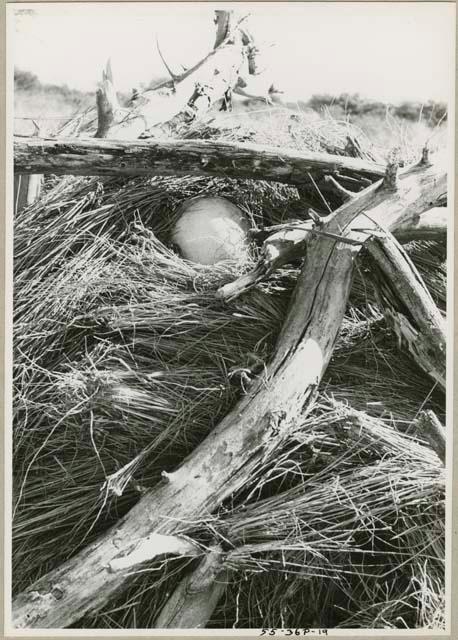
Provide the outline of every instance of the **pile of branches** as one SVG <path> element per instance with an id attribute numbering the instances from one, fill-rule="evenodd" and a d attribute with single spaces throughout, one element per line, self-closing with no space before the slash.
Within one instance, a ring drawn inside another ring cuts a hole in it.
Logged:
<path id="1" fill-rule="evenodd" d="M 232 90 L 246 91 L 258 70 L 254 39 L 228 11 L 217 11 L 215 49 L 192 69 L 133 99 L 131 112 L 118 105 L 109 64 L 97 95 L 97 107 L 72 120 L 61 134 L 69 136 L 75 127 L 97 140 L 18 140 L 15 147 L 16 173 L 68 173 L 85 177 L 47 178 L 41 200 L 16 212 L 14 240 L 14 419 L 13 624 L 20 628 L 211 628 L 278 627 L 443 628 L 445 615 L 444 397 L 445 383 L 445 171 L 432 165 L 427 151 L 404 143 L 388 157 L 347 122 L 312 121 L 285 112 L 252 130 L 251 125 L 224 126 L 224 118 L 202 121 L 210 106 L 220 100 L 229 109 Z M 251 257 L 244 266 L 228 261 L 210 267 L 183 260 L 170 240 L 182 203 L 195 195 L 222 195 L 244 210 L 251 228 Z"/>
<path id="2" fill-rule="evenodd" d="M 178 256 L 170 240 L 179 205 L 189 197 L 205 194 L 225 196 L 244 210 L 254 232 L 292 220 L 309 223 L 309 205 L 323 216 L 341 203 L 338 190 L 325 205 L 316 185 L 305 189 L 259 180 L 207 177 L 103 178 L 67 178 L 51 183 L 40 201 L 18 214 L 15 224 L 14 413 L 14 517 L 13 594 L 33 593 L 38 614 L 29 624 L 41 626 L 38 603 L 49 575 L 93 544 L 153 489 L 160 487 L 242 399 L 246 398 L 271 361 L 298 279 L 302 258 L 281 266 L 238 298 L 227 301 L 218 293 L 246 273 L 230 262 L 211 267 L 191 263 Z M 369 256 L 361 253 L 335 352 L 311 406 L 294 420 L 276 447 L 266 450 L 249 475 L 217 507 L 189 521 L 184 518 L 173 533 L 189 546 L 177 555 L 150 558 L 131 567 L 123 591 L 66 625 L 81 628 L 149 628 L 204 625 L 212 628 L 283 627 L 439 628 L 444 626 L 445 579 L 444 574 L 444 469 L 417 420 L 420 411 L 431 410 L 444 421 L 444 392 L 407 352 L 400 358 L 397 335 L 385 321 L 381 299 L 371 282 Z M 445 314 L 445 247 L 443 241 L 427 240 L 404 245 L 439 307 Z M 189 580 L 198 580 L 202 562 L 214 562 L 210 592 L 200 585 L 208 610 L 187 602 L 189 617 L 176 618 Z M 262 243 L 253 243 L 253 256 L 245 271 L 255 268 L 263 254 Z M 61 588 L 58 580 L 50 585 L 55 598 Z M 191 618 L 197 609 L 201 621 Z"/>

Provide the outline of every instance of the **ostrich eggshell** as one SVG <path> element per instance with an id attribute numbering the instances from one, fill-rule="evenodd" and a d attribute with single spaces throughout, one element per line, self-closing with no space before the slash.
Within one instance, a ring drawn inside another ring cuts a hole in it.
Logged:
<path id="1" fill-rule="evenodd" d="M 223 197 L 207 197 L 203 196 L 191 199 L 183 203 L 180 208 L 179 217 L 172 235 L 172 240 L 179 248 L 184 258 L 201 264 L 210 265 L 226 260 L 245 262 L 249 255 L 249 240 L 248 236 L 249 228 L 248 220 L 238 207 Z"/>

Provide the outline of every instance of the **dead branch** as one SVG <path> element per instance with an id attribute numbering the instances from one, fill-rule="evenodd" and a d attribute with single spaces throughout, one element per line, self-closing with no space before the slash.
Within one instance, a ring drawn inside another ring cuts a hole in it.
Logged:
<path id="1" fill-rule="evenodd" d="M 228 580 L 228 571 L 223 564 L 224 555 L 220 546 L 216 545 L 210 549 L 195 569 L 184 578 L 176 588 L 161 611 L 155 623 L 154 628 L 185 628 L 189 629 L 204 628 L 211 616 L 221 596 L 225 590 Z"/>
<path id="2" fill-rule="evenodd" d="M 291 260 L 291 256 L 296 256 L 296 258 L 304 256 L 306 243 L 313 225 L 309 225 L 309 230 L 306 230 L 306 223 L 304 223 L 298 231 L 294 227 L 279 231 L 273 234 L 264 242 L 261 257 L 252 271 L 243 275 L 234 281 L 226 284 L 217 291 L 217 297 L 229 301 L 237 297 L 268 277 L 272 272 Z"/>
<path id="3" fill-rule="evenodd" d="M 174 140 L 124 141 L 59 139 L 16 139 L 14 145 L 14 170 L 19 173 L 43 173 L 85 175 L 220 175 L 228 177 L 259 179 L 301 185 L 307 181 L 306 173 L 320 175 L 344 171 L 361 179 L 378 180 L 384 175 L 384 167 L 371 162 L 327 154 L 281 150 L 275 147 L 207 140 Z"/>
<path id="4" fill-rule="evenodd" d="M 156 45 L 158 53 L 163 63 L 173 82 L 176 82 L 180 80 L 180 76 L 174 73 L 173 72 L 163 56 L 159 43 L 159 39 L 160 38 L 156 37 Z"/>
<path id="5" fill-rule="evenodd" d="M 214 22 L 216 26 L 216 34 L 214 46 L 215 50 L 229 37 L 233 34 L 236 24 L 236 16 L 234 11 L 220 10 L 215 10 Z"/>
<path id="6" fill-rule="evenodd" d="M 417 217 L 400 225 L 395 229 L 394 234 L 397 240 L 401 242 L 408 242 L 414 240 L 436 240 L 445 239 L 447 234 L 448 224 L 450 217 L 450 211 L 445 207 L 437 207 L 430 209 Z"/>
<path id="7" fill-rule="evenodd" d="M 387 233 L 375 236 L 366 244 L 367 251 L 375 263 L 377 269 L 373 269 L 372 280 L 386 317 L 398 336 L 400 344 L 405 346 L 420 367 L 445 389 L 446 359 L 446 344 L 445 323 L 439 310 L 436 306 L 420 275 L 408 256 L 391 234 Z"/>
<path id="8" fill-rule="evenodd" d="M 139 501 L 121 521 L 101 536 L 95 543 L 37 581 L 13 600 L 13 623 L 16 628 L 60 628 L 70 625 L 89 612 L 100 609 L 129 582 L 130 570 L 109 571 L 110 563 L 132 553 L 140 542 L 153 534 L 176 535 L 187 521 L 203 520 L 225 499 L 243 486 L 260 463 L 287 437 L 299 417 L 310 410 L 320 381 L 332 355 L 350 293 L 355 256 L 359 246 L 312 235 L 307 243 L 307 255 L 294 292 L 291 305 L 272 360 L 260 377 L 237 405 L 178 468 Z M 381 187 L 381 183 L 369 187 L 330 216 L 323 227 L 325 231 L 363 242 L 367 236 L 357 228 L 382 218 L 388 229 L 425 210 L 435 193 L 446 188 L 446 173 L 434 167 L 421 167 L 399 177 L 399 187 L 395 192 Z"/>
<path id="9" fill-rule="evenodd" d="M 215 101 L 223 98 L 226 91 L 237 83 L 238 75 L 244 59 L 243 46 L 240 38 L 234 37 L 239 25 L 228 15 L 234 12 L 220 10 L 221 20 L 235 32 L 230 31 L 218 42 L 218 46 L 192 67 L 180 75 L 174 74 L 165 60 L 158 43 L 158 52 L 171 77 L 171 79 L 141 93 L 136 93 L 129 109 L 116 110 L 109 130 L 104 137 L 115 139 L 134 139 L 140 136 L 154 137 L 177 132 L 208 110 Z M 94 135 L 94 125 L 96 119 L 88 113 L 88 119 L 82 129 L 83 134 L 90 136 Z"/>
<path id="10" fill-rule="evenodd" d="M 260 258 L 252 271 L 225 285 L 217 291 L 217 297 L 229 301 L 245 293 L 257 284 L 267 279 L 270 274 L 278 268 L 284 265 L 295 261 L 303 257 L 307 241 L 311 233 L 320 233 L 320 227 L 316 228 L 312 221 L 293 221 L 258 230 L 255 234 L 256 238 L 264 239 Z M 429 210 L 405 220 L 391 230 L 395 238 L 402 243 L 409 242 L 413 240 L 436 240 L 445 238 L 447 231 L 447 209 L 442 206 Z M 320 222 L 324 224 L 327 218 L 323 218 Z"/>

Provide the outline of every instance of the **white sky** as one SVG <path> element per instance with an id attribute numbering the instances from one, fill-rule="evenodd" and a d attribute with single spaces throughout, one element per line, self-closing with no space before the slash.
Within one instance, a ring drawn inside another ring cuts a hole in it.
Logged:
<path id="1" fill-rule="evenodd" d="M 309 3 L 275 2 L 263 4 L 237 3 L 237 9 L 251 12 L 250 25 L 258 40 L 276 44 L 266 50 L 265 61 L 277 86 L 285 90 L 287 99 L 306 99 L 314 93 L 358 92 L 366 97 L 395 102 L 405 99 L 418 100 L 448 100 L 454 76 L 455 3 L 438 2 L 394 3 Z M 16 13 L 15 30 L 11 28 L 13 61 L 17 67 L 35 72 L 42 82 L 62 84 L 81 89 L 94 91 L 107 58 L 111 57 L 116 88 L 125 92 L 165 72 L 156 50 L 155 37 L 159 36 L 162 51 L 172 67 L 181 72 L 180 61 L 188 67 L 212 49 L 214 38 L 213 11 L 219 5 L 203 3 L 71 3 L 20 5 L 20 9 L 8 5 L 7 9 Z M 19 14 L 28 8 L 36 15 Z"/>

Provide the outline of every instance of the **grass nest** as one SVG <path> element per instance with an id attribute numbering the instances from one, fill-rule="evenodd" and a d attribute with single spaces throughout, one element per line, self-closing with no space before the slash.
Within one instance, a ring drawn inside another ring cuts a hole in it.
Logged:
<path id="1" fill-rule="evenodd" d="M 14 279 L 13 587 L 15 594 L 89 544 L 130 509 L 160 479 L 162 470 L 173 471 L 245 393 L 251 377 L 271 357 L 301 265 L 292 265 L 275 273 L 269 281 L 227 305 L 215 299 L 215 289 L 239 275 L 239 266 L 227 262 L 212 268 L 187 262 L 174 252 L 170 239 L 178 207 L 185 199 L 204 194 L 225 196 L 243 209 L 253 228 L 305 216 L 309 203 L 318 208 L 316 194 L 274 183 L 202 177 L 107 179 L 69 177 L 49 181 L 42 199 L 15 218 Z M 278 627 L 443 628 L 445 615 L 444 474 L 440 461 L 415 428 L 419 410 L 430 408 L 444 419 L 444 395 L 406 354 L 400 354 L 395 336 L 387 328 L 366 274 L 370 266 L 362 255 L 338 343 L 312 411 L 298 423 L 282 447 L 266 460 L 245 486 L 207 520 L 182 527 L 204 546 L 216 538 L 224 546 L 227 587 L 207 626 L 215 628 Z M 106 608 L 74 624 L 79 628 L 151 628 L 168 596 L 196 560 L 168 559 L 144 564 L 136 570 L 126 590 Z M 445 249 L 438 242 L 408 244 L 408 250 L 439 306 L 445 311 Z M 308 127 L 302 146 L 315 149 L 344 143 L 348 128 L 339 132 L 336 123 L 329 129 Z"/>

